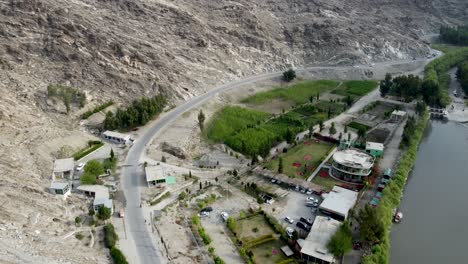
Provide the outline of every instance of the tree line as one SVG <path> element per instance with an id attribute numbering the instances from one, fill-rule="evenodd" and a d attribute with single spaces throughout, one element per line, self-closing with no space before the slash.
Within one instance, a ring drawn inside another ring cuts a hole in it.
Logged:
<path id="1" fill-rule="evenodd" d="M 393 78 L 390 74 L 386 74 L 385 79 L 381 81 L 380 87 L 380 91 L 382 96 L 391 95 L 396 96 L 403 99 L 405 102 L 409 102 L 415 99 L 422 99 L 427 105 L 434 106 L 445 106 L 445 104 L 443 96 L 442 87 L 436 83 L 430 80 L 421 80 L 418 76 L 412 75 L 406 75 L 400 76 Z"/>
<path id="2" fill-rule="evenodd" d="M 111 130 L 125 128 L 130 128 L 146 124 L 150 120 L 156 116 L 157 114 L 161 113 L 167 103 L 167 99 L 162 95 L 156 95 L 155 97 L 149 98 L 144 97 L 138 100 L 134 100 L 130 106 L 125 109 L 118 108 L 115 114 L 111 111 L 107 112 L 106 117 L 104 121 L 104 129 Z"/>
<path id="3" fill-rule="evenodd" d="M 468 45 L 468 25 L 463 25 L 465 26 L 448 27 L 450 26 L 442 26 L 440 29 L 440 39 L 444 42 L 457 45 Z"/>
<path id="4" fill-rule="evenodd" d="M 466 95 L 468 95 L 468 60 L 459 65 L 457 71 L 457 78 L 462 87 L 463 90 Z"/>

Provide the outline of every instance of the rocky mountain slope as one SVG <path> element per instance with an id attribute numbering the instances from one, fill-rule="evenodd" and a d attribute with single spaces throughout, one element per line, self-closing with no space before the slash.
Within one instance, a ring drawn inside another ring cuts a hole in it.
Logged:
<path id="1" fill-rule="evenodd" d="M 46 87 L 50 84 L 64 84 L 86 91 L 90 105 L 110 99 L 123 103 L 140 96 L 165 93 L 176 102 L 204 92 L 217 84 L 244 76 L 309 64 L 347 64 L 424 56 L 428 53 L 428 47 L 419 37 L 435 30 L 442 23 L 459 23 L 468 20 L 468 2 L 461 0 L 275 0 L 204 1 L 186 0 L 0 0 L 0 147 L 0 262 L 47 263 L 63 262 L 80 263 L 86 256 L 91 263 L 101 263 L 106 257 L 102 252 L 79 245 L 72 239 L 62 239 L 76 213 L 84 210 L 83 203 L 75 199 L 63 203 L 45 192 L 49 182 L 54 154 L 65 144 L 78 148 L 89 137 L 78 129 L 78 108 L 68 115 L 46 98 Z"/>

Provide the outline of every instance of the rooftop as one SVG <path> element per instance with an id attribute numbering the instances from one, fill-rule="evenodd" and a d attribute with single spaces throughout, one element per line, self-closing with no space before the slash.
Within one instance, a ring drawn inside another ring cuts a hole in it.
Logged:
<path id="1" fill-rule="evenodd" d="M 68 183 L 64 182 L 52 182 L 50 186 L 51 189 L 63 189 L 68 185 L 69 185 Z"/>
<path id="2" fill-rule="evenodd" d="M 127 140 L 130 139 L 130 135 L 120 133 L 112 131 L 106 131 L 102 133 L 104 134 L 102 135 L 105 135 L 111 137 L 119 138 Z"/>
<path id="3" fill-rule="evenodd" d="M 326 217 L 321 216 L 317 216 L 313 224 L 310 232 L 304 241 L 301 249 L 301 253 L 323 260 L 327 262 L 333 262 L 335 258 L 333 254 L 328 251 L 327 245 L 329 241 L 338 229 L 341 223 L 339 221 Z"/>
<path id="4" fill-rule="evenodd" d="M 67 158 L 65 159 L 56 159 L 54 162 L 54 172 L 61 172 L 72 171 L 74 168 L 74 159 L 72 158 Z"/>
<path id="5" fill-rule="evenodd" d="M 334 186 L 332 190 L 328 194 L 324 200 L 321 204 L 319 208 L 336 214 L 341 215 L 347 218 L 348 212 L 355 204 L 359 193 L 339 186 Z"/>
<path id="6" fill-rule="evenodd" d="M 162 166 L 148 166 L 145 168 L 146 180 L 147 182 L 154 181 L 161 179 L 165 179 L 165 174 Z"/>
<path id="7" fill-rule="evenodd" d="M 384 149 L 384 145 L 382 143 L 372 142 L 367 142 L 366 145 L 366 151 L 367 149 L 378 150 L 383 151 Z"/>
<path id="8" fill-rule="evenodd" d="M 109 197 L 109 191 L 107 187 L 100 185 L 80 185 L 77 189 L 84 192 L 89 192 L 94 193 L 95 200 L 98 199 L 102 198 L 103 199 L 108 199 Z"/>
<path id="9" fill-rule="evenodd" d="M 113 208 L 113 203 L 111 199 L 105 198 L 95 198 L 93 202 L 93 206 L 99 205 L 103 205 L 108 208 Z"/>
<path id="10" fill-rule="evenodd" d="M 374 160 L 373 156 L 362 151 L 361 151 L 354 149 L 347 149 L 339 151 L 338 151 L 333 154 L 333 158 L 336 162 L 345 166 L 362 169 L 368 169 L 372 167 Z"/>
<path id="11" fill-rule="evenodd" d="M 406 114 L 406 112 L 404 111 L 398 110 L 394 110 L 392 113 L 392 115 L 403 116 L 407 115 Z"/>

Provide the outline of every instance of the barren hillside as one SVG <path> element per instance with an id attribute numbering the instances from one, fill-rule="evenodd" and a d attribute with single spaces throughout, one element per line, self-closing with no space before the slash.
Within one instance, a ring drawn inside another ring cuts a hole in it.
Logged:
<path id="1" fill-rule="evenodd" d="M 74 107 L 69 115 L 63 114 L 63 108 L 46 98 L 46 87 L 50 84 L 65 84 L 87 92 L 89 106 L 110 98 L 123 104 L 136 97 L 163 92 L 176 102 L 204 92 L 218 84 L 247 75 L 314 63 L 327 64 L 343 64 L 362 63 L 427 55 L 428 47 L 419 37 L 436 30 L 441 23 L 457 23 L 468 20 L 468 2 L 464 0 L 243 0 L 237 1 L 165 0 L 0 0 L 0 146 L 0 263 L 81 263 L 86 257 L 90 263 L 102 263 L 106 258 L 103 252 L 78 245 L 75 239 L 62 239 L 73 219 L 74 212 L 84 210 L 83 203 L 73 198 L 65 203 L 46 193 L 54 156 L 63 144 L 78 149 L 89 137 L 78 129 L 78 109 Z"/>

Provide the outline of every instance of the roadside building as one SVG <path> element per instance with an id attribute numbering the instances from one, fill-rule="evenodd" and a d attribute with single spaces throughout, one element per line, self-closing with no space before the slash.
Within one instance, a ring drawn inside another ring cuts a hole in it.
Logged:
<path id="1" fill-rule="evenodd" d="M 320 212 L 333 218 L 340 221 L 344 221 L 347 218 L 349 210 L 353 208 L 356 202 L 357 202 L 358 192 L 353 191 L 339 186 L 334 186 L 332 190 L 328 194 L 322 203 L 320 204 L 319 209 Z"/>
<path id="2" fill-rule="evenodd" d="M 72 158 L 66 158 L 64 159 L 56 159 L 54 162 L 53 175 L 53 179 L 58 178 L 71 180 L 73 179 L 74 169 L 74 159 Z"/>
<path id="3" fill-rule="evenodd" d="M 95 198 L 109 198 L 109 191 L 107 187 L 100 185 L 81 185 L 76 188 L 76 189 L 81 192 L 87 196 Z"/>
<path id="4" fill-rule="evenodd" d="M 404 119 L 406 115 L 406 112 L 404 111 L 398 110 L 394 110 L 391 114 L 391 121 L 396 122 L 398 122 Z"/>
<path id="5" fill-rule="evenodd" d="M 335 152 L 332 159 L 332 165 L 328 173 L 333 177 L 346 182 L 357 184 L 363 183 L 372 172 L 372 167 L 373 167 L 375 158 L 371 155 L 365 152 L 355 149 L 350 148 Z"/>
<path id="6" fill-rule="evenodd" d="M 71 190 L 70 185 L 68 182 L 52 182 L 49 189 L 50 193 L 51 193 L 60 197 L 64 200 L 71 194 Z"/>
<path id="7" fill-rule="evenodd" d="M 93 202 L 93 208 L 95 212 L 99 212 L 98 211 L 100 207 L 105 207 L 110 209 L 111 210 L 111 214 L 113 214 L 114 211 L 113 206 L 113 202 L 111 199 L 107 198 L 95 198 Z"/>
<path id="8" fill-rule="evenodd" d="M 112 131 L 107 131 L 103 132 L 102 136 L 104 139 L 113 143 L 120 144 L 126 144 L 130 142 L 131 136 L 129 135 L 124 134 Z"/>
<path id="9" fill-rule="evenodd" d="M 375 157 L 381 157 L 383 154 L 384 149 L 384 145 L 382 143 L 372 142 L 366 142 L 366 152 L 370 154 Z"/>
<path id="10" fill-rule="evenodd" d="M 176 180 L 174 176 L 170 176 L 166 174 L 163 167 L 161 166 L 147 166 L 145 169 L 146 180 L 148 187 L 155 186 L 161 187 L 164 186 L 174 184 L 176 183 Z"/>
<path id="11" fill-rule="evenodd" d="M 298 243 L 301 248 L 300 255 L 301 253 L 301 259 L 308 263 L 318 263 L 322 264 L 335 263 L 335 258 L 333 254 L 329 251 L 327 246 L 332 236 L 336 233 L 342 223 L 329 217 L 317 216 L 314 222 L 308 235 L 304 240 L 300 239 Z"/>

